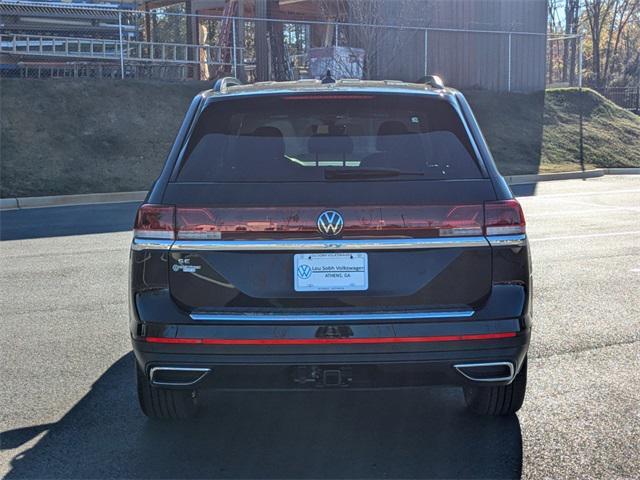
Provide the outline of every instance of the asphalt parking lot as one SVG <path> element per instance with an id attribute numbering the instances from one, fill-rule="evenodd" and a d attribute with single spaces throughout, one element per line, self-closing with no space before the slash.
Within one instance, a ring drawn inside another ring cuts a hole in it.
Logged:
<path id="1" fill-rule="evenodd" d="M 544 478 L 638 478 L 640 470 L 640 176 L 611 176 L 597 179 L 550 182 L 516 188 L 526 213 L 532 246 L 535 281 L 534 329 L 530 355 L 529 388 L 523 409 L 514 417 L 499 419 L 480 418 L 466 412 L 461 391 L 446 388 L 372 392 L 224 393 L 208 396 L 202 418 L 182 424 L 148 422 L 137 409 L 127 324 L 127 255 L 134 204 L 5 211 L 1 213 L 0 279 L 0 475 L 10 478 L 192 478 L 199 477 L 242 478 Z"/>

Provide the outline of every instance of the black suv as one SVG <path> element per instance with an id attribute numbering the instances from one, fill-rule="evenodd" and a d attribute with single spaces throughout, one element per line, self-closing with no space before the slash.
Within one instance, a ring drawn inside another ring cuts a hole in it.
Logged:
<path id="1" fill-rule="evenodd" d="M 479 414 L 509 415 L 519 409 L 525 396 L 528 347 L 531 327 L 531 280 L 529 251 L 522 210 L 495 165 L 464 95 L 429 78 L 426 84 L 347 80 L 326 84 L 313 80 L 245 85 L 227 77 L 194 98 L 161 173 L 138 212 L 130 258 L 130 328 L 136 360 L 138 391 L 142 409 L 149 417 L 186 418 L 196 413 L 198 389 L 341 389 L 439 385 L 462 385 L 467 405 Z"/>

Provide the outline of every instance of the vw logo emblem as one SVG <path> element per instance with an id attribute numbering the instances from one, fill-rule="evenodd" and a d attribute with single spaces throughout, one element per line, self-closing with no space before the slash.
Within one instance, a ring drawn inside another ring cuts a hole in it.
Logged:
<path id="1" fill-rule="evenodd" d="M 340 234 L 343 228 L 344 224 L 343 218 L 338 212 L 329 210 L 329 211 L 322 212 L 318 218 L 317 223 L 318 230 L 324 235 L 329 236 L 336 236 Z"/>
<path id="2" fill-rule="evenodd" d="M 310 266 L 306 264 L 301 264 L 297 269 L 297 274 L 299 278 L 303 279 L 307 279 L 311 276 L 312 272 L 312 270 Z"/>

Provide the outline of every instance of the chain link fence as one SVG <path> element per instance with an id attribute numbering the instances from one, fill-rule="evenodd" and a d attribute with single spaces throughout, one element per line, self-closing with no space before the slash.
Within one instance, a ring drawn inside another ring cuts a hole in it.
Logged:
<path id="1" fill-rule="evenodd" d="M 187 15 L 175 6 L 146 11 L 130 10 L 88 5 L 53 5 L 40 2 L 12 2 L 5 0 L 0 2 L 0 10 L 3 20 L 0 32 L 0 75 L 7 77 L 38 78 L 106 78 L 184 80 L 211 80 L 226 75 L 234 75 L 245 81 L 317 78 L 330 69 L 336 78 L 393 79 L 415 81 L 427 74 L 440 74 L 449 84 L 462 88 L 482 88 L 499 91 L 539 91 L 547 85 L 580 85 L 581 54 L 578 37 L 553 37 L 544 33 L 431 28 L 355 23 L 250 18 L 233 16 L 226 9 L 222 16 Z"/>
<path id="2" fill-rule="evenodd" d="M 547 41 L 546 82 L 547 87 L 582 87 L 582 68 L 583 50 L 582 37 L 579 35 L 561 35 L 549 36 Z"/>

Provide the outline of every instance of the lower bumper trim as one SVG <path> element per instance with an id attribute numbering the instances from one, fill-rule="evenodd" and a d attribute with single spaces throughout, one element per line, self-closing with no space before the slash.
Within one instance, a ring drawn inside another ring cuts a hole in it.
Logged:
<path id="1" fill-rule="evenodd" d="M 211 338 L 187 338 L 165 337 L 145 337 L 144 339 L 147 343 L 168 344 L 221 345 L 307 345 L 330 344 L 383 344 L 416 343 L 448 342 L 457 341 L 470 341 L 511 338 L 516 336 L 516 332 L 497 332 L 499 333 L 455 335 L 434 336 L 396 337 L 345 338 L 299 338 L 255 339 L 233 339 Z"/>

